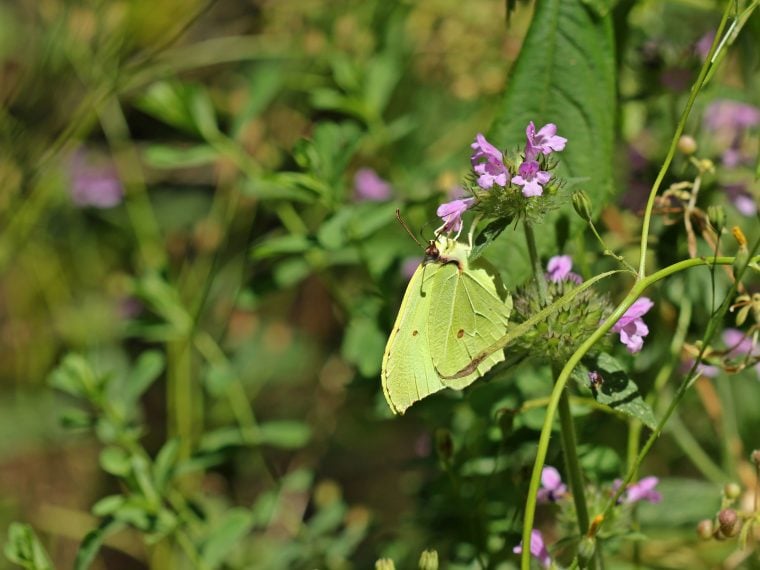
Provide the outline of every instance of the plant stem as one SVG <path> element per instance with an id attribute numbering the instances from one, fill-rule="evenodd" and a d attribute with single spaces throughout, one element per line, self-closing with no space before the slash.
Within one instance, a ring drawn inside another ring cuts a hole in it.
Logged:
<path id="1" fill-rule="evenodd" d="M 678 123 L 667 154 L 650 191 L 644 214 L 641 237 L 638 276 L 638 280 L 643 280 L 645 276 L 646 257 L 652 213 L 657 193 L 676 152 L 678 142 L 685 128 L 685 124 L 697 95 L 700 91 L 712 66 L 712 60 L 722 36 L 729 14 L 734 3 L 730 0 L 726 5 L 722 18 L 717 30 L 709 52 L 703 64 L 696 82 L 692 87 L 691 92 Z"/>
<path id="2" fill-rule="evenodd" d="M 538 254 L 534 232 L 531 224 L 526 220 L 523 224 L 528 251 L 531 262 L 531 270 L 538 289 L 540 302 L 541 301 L 542 305 L 546 305 L 547 295 L 547 285 L 540 259 Z"/>
<path id="3" fill-rule="evenodd" d="M 561 442 L 567 475 L 576 509 L 578 526 L 581 532 L 588 527 L 589 522 L 583 478 L 578 457 L 575 430 L 568 396 L 566 392 L 562 389 L 559 405 L 559 410 Z M 542 307 L 548 305 L 548 295 L 546 279 L 538 255 L 534 232 L 530 223 L 525 221 L 523 225 L 534 278 L 537 286 Z M 558 373 L 557 364 L 552 364 L 553 377 L 557 379 Z"/>

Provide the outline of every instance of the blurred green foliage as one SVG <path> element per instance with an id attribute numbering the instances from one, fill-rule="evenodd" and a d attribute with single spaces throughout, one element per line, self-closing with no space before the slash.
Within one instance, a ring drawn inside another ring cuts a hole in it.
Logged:
<path id="1" fill-rule="evenodd" d="M 551 372 L 541 363 L 512 361 L 463 393 L 446 391 L 391 419 L 378 382 L 383 348 L 406 281 L 405 269 L 423 254 L 395 221 L 396 208 L 424 240 L 433 235 L 435 205 L 450 199 L 469 171 L 469 145 L 476 132 L 490 132 L 500 147 L 519 145 L 527 121 L 556 122 L 569 141 L 565 176 L 588 192 L 607 244 L 635 264 L 640 211 L 701 61 L 693 46 L 717 24 L 720 6 L 712 2 L 546 2 L 517 4 L 507 27 L 503 5 L 489 1 L 345 2 L 275 0 L 188 2 L 26 0 L 0 6 L 0 508 L 1 527 L 9 526 L 6 559 L 25 568 L 162 568 L 367 568 L 380 558 L 394 559 L 399 568 L 413 567 L 428 548 L 449 568 L 511 568 L 545 399 L 551 388 Z M 696 508 L 719 496 L 717 473 L 751 488 L 756 478 L 745 457 L 756 446 L 760 397 L 752 368 L 700 384 L 646 465 L 663 478 L 664 505 L 641 508 L 640 521 L 647 543 L 618 526 L 609 536 L 611 568 L 636 558 L 669 567 L 711 568 L 733 549 L 726 543 L 695 544 L 694 525 L 713 511 Z M 753 15 L 687 124 L 702 157 L 716 161 L 717 171 L 705 177 L 698 205 L 725 204 L 728 221 L 756 240 L 759 224 L 736 207 L 732 187 L 757 200 L 757 129 L 741 133 L 742 164 L 731 168 L 720 161 L 728 143 L 702 123 L 709 103 L 729 98 L 758 106 L 760 21 Z M 640 407 L 657 385 L 665 390 L 687 356 L 669 347 L 673 334 L 699 339 L 714 303 L 729 288 L 726 276 L 700 269 L 675 277 L 657 291 L 646 350 L 634 360 L 621 349 L 607 366 L 635 396 L 624 404 L 649 426 L 651 409 Z M 582 379 L 573 405 L 587 480 L 607 485 L 624 470 L 627 420 L 597 410 Z M 542 257 L 572 252 L 578 272 L 588 277 L 613 266 L 567 203 L 538 233 Z M 530 267 L 522 236 L 509 225 L 483 252 L 512 290 L 526 282 Z M 660 267 L 689 256 L 678 214 L 656 218 L 650 265 Z M 373 201 L 357 190 L 354 177 L 359 168 L 373 168 L 392 188 L 389 196 Z M 693 178 L 688 157 L 678 155 L 665 184 Z M 568 36 L 552 27 L 558 18 L 581 28 Z M 551 529 L 553 506 L 545 507 L 538 522 Z M 733 253 L 731 238 L 725 234 L 720 246 Z M 548 462 L 562 463 L 553 443 Z M 693 318 L 679 326 L 686 303 Z M 117 202 L 103 208 L 104 191 Z"/>

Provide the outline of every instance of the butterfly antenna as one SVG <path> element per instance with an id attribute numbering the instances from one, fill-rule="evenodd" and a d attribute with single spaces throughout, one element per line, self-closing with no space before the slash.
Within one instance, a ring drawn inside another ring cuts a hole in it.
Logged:
<path id="1" fill-rule="evenodd" d="M 402 226 L 411 237 L 422 249 L 426 248 L 422 244 L 417 238 L 406 223 L 401 216 L 399 209 L 396 209 L 396 215 L 397 219 Z"/>

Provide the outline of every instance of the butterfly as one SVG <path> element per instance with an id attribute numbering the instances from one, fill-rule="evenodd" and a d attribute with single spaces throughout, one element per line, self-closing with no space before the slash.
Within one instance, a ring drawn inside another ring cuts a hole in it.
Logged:
<path id="1" fill-rule="evenodd" d="M 505 335 L 512 306 L 511 296 L 500 291 L 493 276 L 481 266 L 470 265 L 467 261 L 472 247 L 440 234 L 426 247 L 424 260 L 411 277 L 384 353 L 381 375 L 383 391 L 389 405 L 395 413 L 403 414 L 412 404 L 446 387 L 463 389 L 504 359 L 503 351 L 497 351 L 485 358 L 472 373 L 462 378 L 443 381 L 441 377 L 452 376 L 469 364 L 475 356 Z"/>

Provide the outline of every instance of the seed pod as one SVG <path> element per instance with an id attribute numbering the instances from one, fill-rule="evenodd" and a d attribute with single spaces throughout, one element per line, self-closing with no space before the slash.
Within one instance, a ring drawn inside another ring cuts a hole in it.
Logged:
<path id="1" fill-rule="evenodd" d="M 734 483 L 727 483 L 724 487 L 724 495 L 727 499 L 734 500 L 738 498 L 741 494 L 741 488 L 738 484 Z"/>
<path id="2" fill-rule="evenodd" d="M 725 211 L 723 207 L 719 205 L 712 205 L 708 207 L 708 219 L 713 228 L 720 234 L 725 227 L 726 221 L 726 215 Z"/>
<path id="3" fill-rule="evenodd" d="M 692 137 L 688 135 L 683 135 L 679 138 L 677 147 L 680 152 L 686 155 L 691 155 L 695 153 L 697 149 L 697 144 L 696 140 Z"/>
<path id="4" fill-rule="evenodd" d="M 392 559 L 385 558 L 375 561 L 375 570 L 396 570 L 394 561 Z"/>
<path id="5" fill-rule="evenodd" d="M 592 220 L 591 204 L 589 198 L 583 190 L 575 192 L 572 196 L 572 202 L 575 210 L 581 218 L 588 222 Z"/>
<path id="6" fill-rule="evenodd" d="M 728 508 L 721 510 L 718 515 L 718 521 L 720 530 L 723 535 L 727 537 L 735 536 L 739 531 L 741 526 L 739 518 L 735 510 Z"/>
<path id="7" fill-rule="evenodd" d="M 714 531 L 713 526 L 713 522 L 708 519 L 704 519 L 698 523 L 697 528 L 697 534 L 700 539 L 704 540 L 708 540 L 712 538 Z"/>

